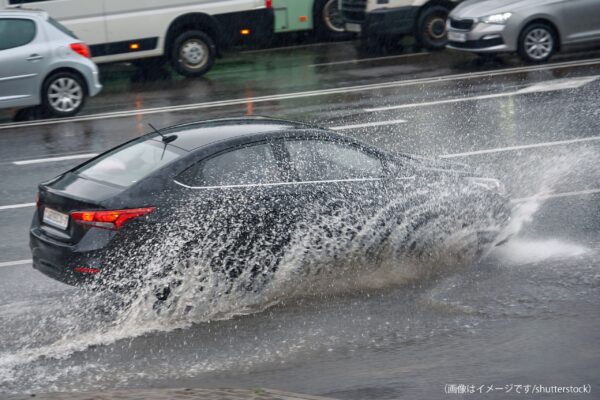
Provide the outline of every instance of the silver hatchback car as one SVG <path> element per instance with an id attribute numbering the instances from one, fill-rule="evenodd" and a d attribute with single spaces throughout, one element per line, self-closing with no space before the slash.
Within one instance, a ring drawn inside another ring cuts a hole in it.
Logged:
<path id="1" fill-rule="evenodd" d="M 89 48 L 70 31 L 49 17 L 47 13 L 39 11 L 15 9 L 13 10 L 0 10 L 0 108 L 22 108 L 40 105 L 44 115 L 52 117 L 64 117 L 76 115 L 83 107 L 86 97 L 98 94 L 102 88 L 99 79 L 97 66 L 91 61 Z"/>
<path id="2" fill-rule="evenodd" d="M 525 61 L 537 63 L 546 61 L 563 46 L 587 43 L 600 40 L 600 0 L 470 0 L 462 3 L 451 12 L 447 21 L 449 48 L 483 54 L 506 52 L 517 52 Z"/>

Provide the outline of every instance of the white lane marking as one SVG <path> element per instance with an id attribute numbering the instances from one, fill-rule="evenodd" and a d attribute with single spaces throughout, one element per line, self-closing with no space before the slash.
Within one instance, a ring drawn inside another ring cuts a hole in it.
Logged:
<path id="1" fill-rule="evenodd" d="M 600 136 L 596 136 L 592 137 L 580 138 L 575 139 L 547 142 L 538 143 L 526 145 L 511 146 L 502 148 L 495 148 L 468 152 L 449 154 L 438 156 L 441 158 L 453 158 L 462 157 L 485 154 L 504 152 L 520 150 L 525 149 L 556 146 L 587 142 L 597 141 L 600 140 Z"/>
<path id="2" fill-rule="evenodd" d="M 377 57 L 360 59 L 356 59 L 339 61 L 325 63 L 321 63 L 306 65 L 310 68 L 315 67 L 330 66 L 348 64 L 356 64 L 366 62 L 379 61 L 392 59 L 409 58 L 413 57 L 429 55 L 431 53 L 423 52 L 421 53 L 414 53 L 397 55 L 393 56 Z"/>
<path id="3" fill-rule="evenodd" d="M 78 159 L 88 159 L 94 157 L 98 155 L 97 153 L 89 153 L 87 154 L 79 154 L 63 156 L 46 158 L 34 159 L 29 160 L 13 161 L 12 164 L 17 165 L 25 165 L 42 163 L 53 162 Z"/>
<path id="4" fill-rule="evenodd" d="M 314 43 L 310 44 L 291 46 L 285 46 L 266 49 L 251 50 L 241 51 L 240 54 L 251 54 L 268 52 L 275 51 L 291 50 L 294 49 L 305 48 L 320 47 L 330 45 L 333 43 Z M 348 41 L 335 42 L 335 45 L 343 44 L 347 43 L 351 43 L 353 41 Z"/>
<path id="5" fill-rule="evenodd" d="M 3 210 L 15 209 L 22 208 L 32 207 L 36 205 L 36 203 L 21 203 L 23 204 L 18 204 L 10 205 L 0 206 L 0 211 Z"/>
<path id="6" fill-rule="evenodd" d="M 384 126 L 406 123 L 408 121 L 401 119 L 396 119 L 398 120 L 383 121 L 352 125 L 338 126 L 331 127 L 328 129 L 335 130 L 347 130 L 351 129 L 367 127 Z"/>
<path id="7" fill-rule="evenodd" d="M 559 79 L 541 82 L 515 91 L 465 97 L 440 100 L 426 102 L 412 103 L 399 105 L 370 108 L 363 109 L 364 111 L 373 112 L 413 108 L 465 102 L 479 100 L 507 97 L 524 94 L 555 91 L 578 88 L 597 79 L 600 76 L 587 76 L 589 77 Z"/>
<path id="8" fill-rule="evenodd" d="M 29 264 L 33 263 L 32 262 L 31 258 L 26 260 L 21 260 L 5 262 L 0 262 L 0 268 L 5 267 L 19 266 Z"/>
<path id="9" fill-rule="evenodd" d="M 27 122 L 0 124 L 0 130 L 23 127 L 40 126 L 73 122 L 90 121 L 102 119 L 107 119 L 172 112 L 213 108 L 246 104 L 321 96 L 383 89 L 444 82 L 514 74 L 525 72 L 548 70 L 570 67 L 580 67 L 600 64 L 600 58 L 586 60 L 565 62 L 533 66 L 500 69 L 495 71 L 491 71 L 457 74 L 436 77 L 394 81 L 376 84 L 371 84 L 291 93 L 276 95 L 242 98 L 220 101 L 197 103 L 183 105 L 131 110 L 98 114 L 76 117 Z"/>
<path id="10" fill-rule="evenodd" d="M 595 194 L 600 194 L 600 189 L 590 189 L 588 190 L 574 191 L 568 192 L 554 193 L 550 193 L 540 194 L 528 197 L 523 198 L 511 199 L 511 203 L 519 203 L 537 199 L 548 199 L 557 198 L 570 197 L 586 195 Z"/>

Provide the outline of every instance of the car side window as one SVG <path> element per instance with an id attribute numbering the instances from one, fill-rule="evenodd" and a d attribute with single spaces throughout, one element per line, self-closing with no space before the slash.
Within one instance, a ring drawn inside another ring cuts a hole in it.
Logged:
<path id="1" fill-rule="evenodd" d="M 36 26 L 34 21 L 28 19 L 6 18 L 2 18 L 0 21 L 0 51 L 18 47 L 28 44 L 34 39 L 36 32 Z"/>
<path id="2" fill-rule="evenodd" d="M 277 183 L 282 181 L 280 172 L 277 161 L 269 144 L 260 144 L 239 148 L 219 154 L 202 162 L 197 173 L 196 186 L 220 186 Z"/>
<path id="3" fill-rule="evenodd" d="M 376 157 L 348 144 L 317 140 L 293 140 L 283 142 L 289 155 L 291 166 L 300 181 L 339 180 L 365 178 L 377 178 L 382 177 L 384 172 L 382 162 Z"/>

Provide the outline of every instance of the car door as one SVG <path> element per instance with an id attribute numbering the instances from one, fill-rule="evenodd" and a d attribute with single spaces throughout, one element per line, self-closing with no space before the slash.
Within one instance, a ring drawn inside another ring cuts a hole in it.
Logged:
<path id="1" fill-rule="evenodd" d="M 289 251 L 291 255 L 289 262 L 295 263 L 302 274 L 319 274 L 324 270 L 323 266 L 341 262 L 343 266 L 348 266 L 345 261 L 367 256 L 375 242 L 372 233 L 378 229 L 371 224 L 378 224 L 377 216 L 387 204 L 385 169 L 384 161 L 374 152 L 355 144 L 318 138 L 299 138 L 297 139 L 282 139 L 281 143 L 292 172 L 290 176 L 289 197 L 295 199 L 294 207 L 288 211 L 297 215 Z"/>
<path id="2" fill-rule="evenodd" d="M 567 0 L 562 2 L 562 10 L 564 14 L 565 32 L 565 41 L 569 43 L 574 43 L 600 39 L 600 1 L 596 0 Z"/>
<path id="3" fill-rule="evenodd" d="M 193 234 L 185 238 L 186 243 L 181 253 L 183 257 L 203 264 L 214 273 L 227 279 L 230 286 L 249 290 L 257 290 L 269 281 L 278 263 L 289 236 L 289 230 L 282 215 L 286 209 L 285 192 L 281 192 L 287 180 L 270 142 L 259 142 L 227 149 L 209 157 L 194 165 L 177 178 L 176 182 L 183 186 L 187 205 L 185 218 L 191 220 L 186 225 L 186 232 Z"/>
<path id="4" fill-rule="evenodd" d="M 22 17 L 1 17 L 0 22 L 0 70 L 0 108 L 17 107 L 39 104 L 39 90 L 48 55 L 48 50 L 42 29 L 35 20 Z"/>

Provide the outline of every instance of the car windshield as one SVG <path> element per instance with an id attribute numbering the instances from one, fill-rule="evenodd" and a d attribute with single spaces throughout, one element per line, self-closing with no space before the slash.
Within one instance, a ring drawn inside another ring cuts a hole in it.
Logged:
<path id="1" fill-rule="evenodd" d="M 80 167 L 73 172 L 81 177 L 122 187 L 129 187 L 150 174 L 154 171 L 179 158 L 185 151 L 154 140 L 148 140 L 141 142 L 134 142 L 118 148 Z"/>

